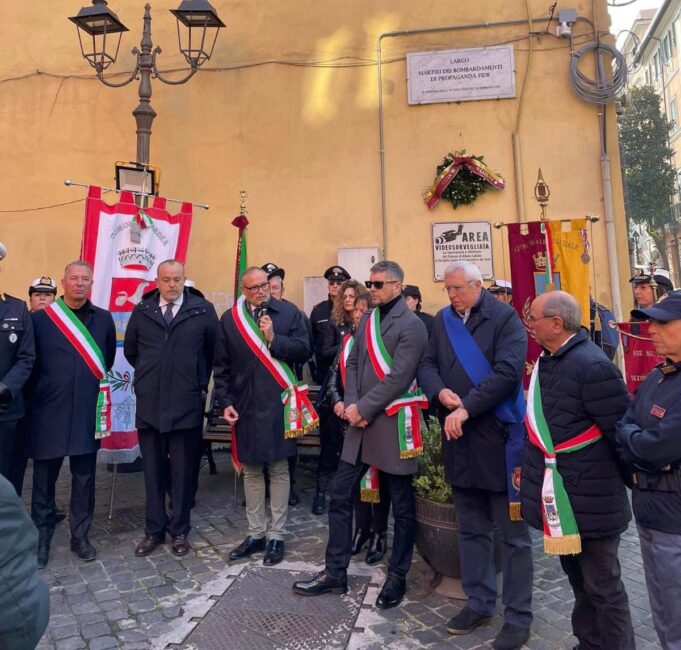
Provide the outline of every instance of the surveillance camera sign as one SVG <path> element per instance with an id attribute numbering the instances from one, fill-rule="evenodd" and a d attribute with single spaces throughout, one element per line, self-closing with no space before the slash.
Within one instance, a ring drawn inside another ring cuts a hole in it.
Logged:
<path id="1" fill-rule="evenodd" d="M 516 96 L 515 79 L 514 50 L 512 45 L 413 53 L 407 54 L 408 85 L 408 101 L 410 105 L 444 102 L 453 102 L 512 98 Z"/>
<path id="2" fill-rule="evenodd" d="M 444 281 L 444 271 L 449 264 L 456 262 L 471 262 L 478 266 L 484 279 L 490 279 L 494 278 L 492 248 L 491 226 L 490 222 L 441 222 L 432 224 L 432 238 L 434 269 L 434 281 Z"/>

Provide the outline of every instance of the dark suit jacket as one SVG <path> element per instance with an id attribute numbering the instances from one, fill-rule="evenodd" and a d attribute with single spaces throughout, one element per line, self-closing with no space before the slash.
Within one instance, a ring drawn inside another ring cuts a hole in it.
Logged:
<path id="1" fill-rule="evenodd" d="M 388 473 L 402 475 L 415 473 L 418 459 L 400 459 L 398 438 L 397 415 L 388 416 L 384 409 L 393 401 L 405 393 L 415 378 L 417 366 L 424 352 L 427 342 L 426 328 L 418 317 L 408 309 L 402 297 L 381 320 L 381 335 L 385 346 L 393 360 L 390 373 L 380 382 L 374 371 L 368 353 L 366 341 L 366 326 L 368 315 L 364 316 L 359 324 L 355 343 L 347 363 L 347 384 L 345 390 L 345 405 L 356 404 L 361 415 L 369 421 L 369 425 L 364 429 L 348 426 L 341 459 L 354 465 L 360 460 Z"/>

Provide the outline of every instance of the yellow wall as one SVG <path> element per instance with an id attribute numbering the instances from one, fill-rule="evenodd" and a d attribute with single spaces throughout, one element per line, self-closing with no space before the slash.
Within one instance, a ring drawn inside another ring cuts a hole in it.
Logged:
<path id="1" fill-rule="evenodd" d="M 162 167 L 162 195 L 211 204 L 210 212 L 197 211 L 188 260 L 188 276 L 220 303 L 231 289 L 236 231 L 229 223 L 238 210 L 238 190 L 248 190 L 250 263 L 273 261 L 286 268 L 288 298 L 302 305 L 302 277 L 316 275 L 335 262 L 337 246 L 382 246 L 376 66 L 320 67 L 309 64 L 325 60 L 352 64 L 375 61 L 377 35 L 383 31 L 527 18 L 526 2 L 518 0 L 469 3 L 358 0 L 330 3 L 301 0 L 286 3 L 216 2 L 212 2 L 229 28 L 219 36 L 213 60 L 185 86 L 171 87 L 154 81 L 152 103 L 158 114 L 152 134 L 151 162 Z M 565 218 L 604 213 L 600 171 L 597 108 L 578 99 L 568 85 L 569 42 L 549 36 L 533 37 L 534 53 L 528 72 L 529 39 L 516 40 L 517 99 L 408 107 L 404 55 L 408 52 L 488 45 L 527 36 L 528 25 L 385 39 L 383 45 L 385 126 L 388 256 L 404 265 L 409 283 L 420 285 L 426 310 L 435 311 L 445 301 L 439 285 L 433 282 L 430 224 L 435 221 L 482 220 L 511 222 L 517 220 L 511 138 L 520 104 L 520 90 L 527 70 L 521 127 L 524 200 L 528 219 L 538 219 L 539 209 L 531 197 L 539 166 L 551 189 L 550 218 Z M 116 90 L 103 87 L 81 57 L 74 26 L 65 17 L 77 14 L 81 0 L 68 0 L 37 20 L 35 2 L 9 3 L 3 14 L 3 55 L 0 59 L 0 177 L 3 211 L 73 201 L 84 197 L 85 189 L 63 187 L 64 178 L 112 186 L 114 161 L 135 158 L 135 123 L 130 113 L 136 104 L 137 84 Z M 4 290 L 23 296 L 30 279 L 44 273 L 59 276 L 65 262 L 79 255 L 83 202 L 46 211 L 0 213 L 0 238 L 10 251 L 0 277 Z M 420 194 L 432 182 L 436 165 L 449 150 L 464 147 L 504 175 L 508 185 L 502 193 L 489 191 L 472 206 L 454 210 L 446 202 L 429 212 Z M 153 40 L 165 49 L 158 62 L 163 69 L 184 67 L 175 42 L 175 21 L 167 11 L 179 3 L 175 0 L 153 3 Z M 110 6 L 128 27 L 114 72 L 132 69 L 131 48 L 139 42 L 142 24 L 142 0 L 111 0 Z M 608 142 L 611 153 L 621 269 L 628 266 L 613 110 L 608 109 Z M 598 299 L 610 303 L 604 221 L 593 227 Z M 494 231 L 496 276 L 510 276 L 502 271 L 501 232 Z M 605 0 L 596 0 L 598 28 L 608 30 Z M 543 0 L 528 0 L 531 16 L 544 16 L 547 3 Z M 592 0 L 573 2 L 579 14 L 591 18 Z M 578 24 L 577 35 L 591 30 L 586 23 Z M 629 297 L 625 276 L 621 293 Z"/>

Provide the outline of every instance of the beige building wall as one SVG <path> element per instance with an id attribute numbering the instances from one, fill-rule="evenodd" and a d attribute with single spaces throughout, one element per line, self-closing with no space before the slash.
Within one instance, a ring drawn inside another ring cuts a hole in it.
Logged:
<path id="1" fill-rule="evenodd" d="M 408 283 L 420 285 L 426 311 L 436 311 L 446 300 L 433 276 L 430 223 L 444 221 L 518 221 L 517 197 L 523 200 L 528 221 L 539 218 L 539 208 L 532 196 L 539 167 L 551 190 L 550 219 L 604 215 L 597 107 L 581 101 L 568 86 L 569 42 L 551 35 L 528 37 L 528 32 L 544 30 L 546 21 L 383 39 L 383 80 L 387 243 L 382 238 L 376 43 L 381 32 L 510 20 L 545 16 L 545 0 L 495 0 L 483 4 L 368 0 L 321 3 L 308 0 L 259 4 L 218 0 L 213 3 L 228 28 L 219 37 L 212 61 L 185 86 L 171 87 L 154 81 L 152 103 L 158 114 L 152 134 L 151 162 L 162 167 L 161 195 L 211 204 L 210 211 L 196 210 L 188 260 L 188 276 L 224 309 L 231 297 L 236 231 L 229 223 L 238 211 L 239 189 L 248 190 L 249 263 L 272 261 L 286 269 L 288 298 L 302 305 L 303 277 L 319 275 L 336 260 L 338 247 L 378 246 L 405 267 Z M 64 178 L 111 187 L 114 161 L 135 158 L 135 125 L 130 113 L 137 102 L 137 84 L 120 89 L 104 88 L 81 57 L 74 26 L 65 19 L 79 10 L 81 0 L 68 0 L 39 17 L 32 2 L 11 3 L 5 7 L 0 75 L 0 180 L 2 191 L 0 238 L 10 251 L 0 277 L 3 289 L 22 297 L 31 278 L 44 273 L 59 276 L 65 262 L 78 256 L 84 208 L 83 201 L 39 211 L 21 210 L 83 200 L 85 189 L 63 187 Z M 513 42 L 515 50 L 517 95 L 515 99 L 415 106 L 407 105 L 405 55 L 409 52 L 481 46 Z M 489 191 L 473 205 L 454 210 L 446 202 L 429 212 L 420 195 L 433 181 L 436 166 L 448 151 L 462 148 L 480 156 L 507 179 L 503 192 Z M 186 67 L 176 47 L 175 21 L 168 11 L 178 2 L 155 2 L 152 9 L 153 42 L 164 47 L 157 64 L 164 70 Z M 112 0 L 110 6 L 131 31 L 124 35 L 113 81 L 121 81 L 134 65 L 130 49 L 140 41 L 143 9 L 141 1 Z M 619 264 L 628 269 L 614 109 L 607 107 L 607 144 L 611 158 Z M 603 219 L 592 228 L 597 300 L 611 305 L 605 226 Z M 605 0 L 576 0 L 575 9 L 603 32 L 609 29 Z M 506 233 L 494 230 L 494 260 L 497 277 L 510 277 Z M 523 176 L 519 184 L 514 162 L 512 134 L 519 129 Z M 593 39 L 591 23 L 580 20 L 575 29 L 577 47 Z M 629 298 L 626 269 L 620 281 L 624 301 Z"/>

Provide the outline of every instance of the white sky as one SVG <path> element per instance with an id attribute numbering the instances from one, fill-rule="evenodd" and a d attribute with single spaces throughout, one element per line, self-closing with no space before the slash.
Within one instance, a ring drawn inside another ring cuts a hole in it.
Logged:
<path id="1" fill-rule="evenodd" d="M 612 24 L 611 29 L 612 33 L 616 35 L 621 29 L 629 29 L 637 15 L 642 10 L 652 8 L 656 9 L 662 4 L 663 0 L 636 0 L 631 4 L 619 8 L 613 7 L 609 7 Z M 614 3 L 619 3 L 624 2 L 627 0 L 609 0 Z"/>

